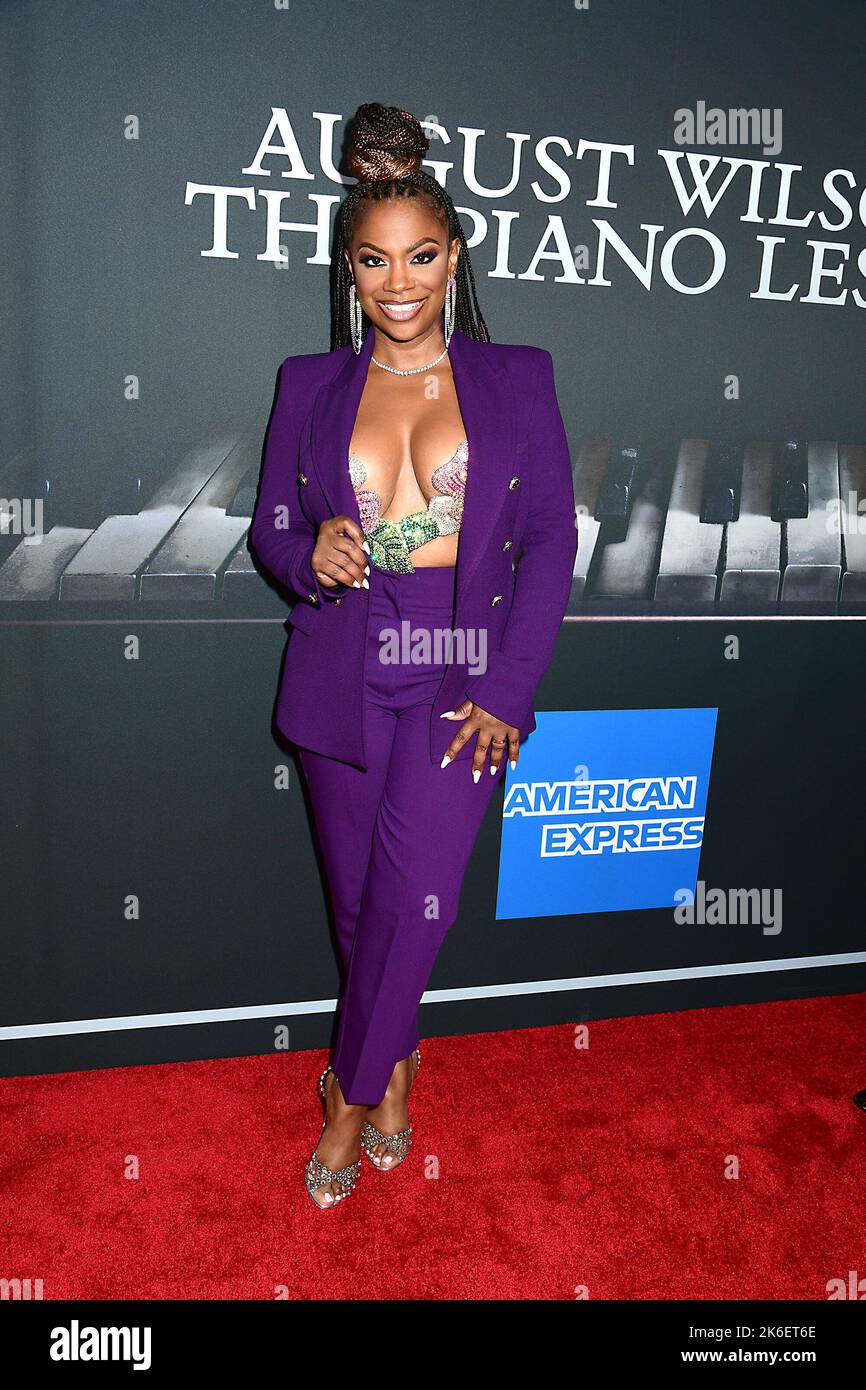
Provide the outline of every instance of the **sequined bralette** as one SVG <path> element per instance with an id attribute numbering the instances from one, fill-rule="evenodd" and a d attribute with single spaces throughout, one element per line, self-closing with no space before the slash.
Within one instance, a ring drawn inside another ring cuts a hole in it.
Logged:
<path id="1" fill-rule="evenodd" d="M 401 573 L 413 573 L 414 569 L 409 553 L 436 537 L 458 533 L 461 527 L 469 459 L 469 441 L 464 439 L 453 456 L 431 474 L 431 484 L 440 495 L 430 498 L 426 509 L 414 512 L 397 521 L 382 519 L 381 514 L 381 498 L 375 490 L 362 488 L 367 476 L 365 466 L 357 456 L 349 455 L 349 471 L 359 510 L 362 527 L 369 545 L 373 562 L 379 569 Z"/>

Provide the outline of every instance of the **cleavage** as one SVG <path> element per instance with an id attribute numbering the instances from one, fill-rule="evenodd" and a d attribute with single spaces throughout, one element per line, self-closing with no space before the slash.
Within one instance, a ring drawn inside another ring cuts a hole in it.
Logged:
<path id="1" fill-rule="evenodd" d="M 424 451 L 429 460 L 423 468 L 424 483 L 418 473 L 422 470 L 412 457 L 394 469 L 374 462 L 361 451 L 352 447 L 349 455 L 361 463 L 364 475 L 363 488 L 375 492 L 382 500 L 382 509 L 379 514 L 382 520 L 397 522 L 406 517 L 427 509 L 434 498 L 441 495 L 432 481 L 438 469 L 451 462 L 465 440 L 465 435 L 450 449 L 426 445 Z"/>

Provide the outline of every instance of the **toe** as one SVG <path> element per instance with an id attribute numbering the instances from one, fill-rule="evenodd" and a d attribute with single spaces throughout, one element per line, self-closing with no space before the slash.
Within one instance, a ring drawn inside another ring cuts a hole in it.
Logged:
<path id="1" fill-rule="evenodd" d="M 319 1207 L 331 1207 L 337 1202 L 342 1194 L 342 1184 L 335 1181 L 322 1183 L 315 1187 L 310 1195 Z M 314 1179 L 315 1175 L 312 1169 L 308 1168 L 308 1175 Z"/>

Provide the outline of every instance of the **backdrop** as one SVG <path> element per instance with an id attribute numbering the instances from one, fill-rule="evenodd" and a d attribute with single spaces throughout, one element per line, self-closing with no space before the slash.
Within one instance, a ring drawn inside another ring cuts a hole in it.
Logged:
<path id="1" fill-rule="evenodd" d="M 866 462 L 862 380 L 866 286 L 860 3 L 730 3 L 721 9 L 663 0 L 377 4 L 211 0 L 201 3 L 6 0 L 0 11 L 4 218 L 0 528 L 4 912 L 0 1068 L 7 1074 L 317 1046 L 328 1040 L 338 982 L 323 884 L 297 764 L 271 728 L 287 601 L 256 571 L 246 540 L 278 365 L 287 355 L 329 349 L 328 265 L 347 121 L 363 100 L 401 105 L 420 116 L 432 141 L 425 165 L 448 186 L 464 223 L 484 314 L 494 339 L 549 348 L 572 450 L 579 544 L 571 601 L 518 776 L 494 796 L 421 1016 L 427 1033 L 458 1032 L 864 988 L 859 872 Z"/>

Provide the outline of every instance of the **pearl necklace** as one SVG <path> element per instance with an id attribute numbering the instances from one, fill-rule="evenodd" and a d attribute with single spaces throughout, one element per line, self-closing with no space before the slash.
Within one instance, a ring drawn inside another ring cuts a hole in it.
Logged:
<path id="1" fill-rule="evenodd" d="M 403 375 L 403 376 L 423 373 L 429 371 L 434 367 L 444 358 L 448 351 L 447 343 L 442 353 L 433 361 L 420 367 L 412 369 L 399 369 L 380 362 L 375 356 L 371 354 L 371 360 L 379 367 L 394 374 Z"/>

